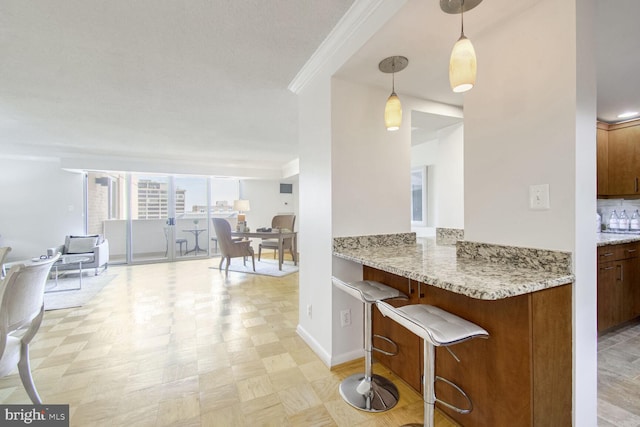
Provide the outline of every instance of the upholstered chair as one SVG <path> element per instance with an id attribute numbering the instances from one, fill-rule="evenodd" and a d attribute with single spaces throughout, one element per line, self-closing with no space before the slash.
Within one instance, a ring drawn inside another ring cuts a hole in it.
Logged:
<path id="1" fill-rule="evenodd" d="M 250 245 L 250 241 L 246 240 L 234 240 L 231 235 L 231 226 L 227 220 L 220 218 L 212 218 L 213 223 L 221 254 L 221 259 L 219 267 L 220 271 L 225 258 L 227 262 L 225 269 L 225 273 L 228 273 L 231 258 L 242 257 L 244 265 L 246 265 L 246 257 L 251 256 L 254 272 L 255 270 L 255 260 L 253 248 Z"/>
<path id="2" fill-rule="evenodd" d="M 277 215 L 272 218 L 272 229 L 279 229 L 283 230 L 294 231 L 296 215 Z M 259 245 L 258 261 L 260 261 L 262 249 L 274 249 L 274 258 L 279 247 L 278 243 L 278 239 L 263 239 Z M 283 251 L 288 249 L 294 261 L 296 261 L 296 255 L 293 250 L 293 238 L 285 238 L 283 241 Z"/>

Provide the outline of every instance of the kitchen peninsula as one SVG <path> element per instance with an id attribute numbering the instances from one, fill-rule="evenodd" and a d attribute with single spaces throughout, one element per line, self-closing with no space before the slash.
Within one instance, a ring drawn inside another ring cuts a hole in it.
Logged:
<path id="1" fill-rule="evenodd" d="M 473 340 L 456 345 L 452 349 L 460 360 L 459 364 L 445 349 L 437 348 L 436 374 L 456 383 L 469 394 L 474 403 L 474 411 L 464 416 L 440 406 L 449 417 L 466 426 L 496 426 L 571 425 L 572 389 L 572 289 L 571 258 L 570 253 L 482 244 L 460 240 L 455 247 L 437 245 L 433 239 L 417 239 L 414 233 L 334 238 L 334 256 L 363 265 L 363 279 L 376 280 L 398 289 L 409 295 L 409 304 L 421 303 L 434 305 L 467 319 L 486 329 L 490 335 L 489 340 Z M 388 367 L 419 392 L 422 366 L 421 343 L 418 337 L 380 314 L 376 308 L 373 320 L 374 334 L 389 338 L 398 344 L 398 355 L 391 356 L 375 353 L 376 360 Z M 436 388 L 437 396 L 457 405 L 455 394 L 438 382 Z M 380 340 L 374 344 L 384 349 L 384 341 Z M 405 305 L 407 301 L 397 301 L 393 305 Z"/>

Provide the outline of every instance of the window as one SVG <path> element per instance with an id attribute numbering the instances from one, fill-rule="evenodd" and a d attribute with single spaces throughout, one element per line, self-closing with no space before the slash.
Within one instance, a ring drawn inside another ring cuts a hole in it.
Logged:
<path id="1" fill-rule="evenodd" d="M 422 166 L 411 169 L 411 224 L 415 226 L 426 226 L 427 222 L 427 166 Z"/>

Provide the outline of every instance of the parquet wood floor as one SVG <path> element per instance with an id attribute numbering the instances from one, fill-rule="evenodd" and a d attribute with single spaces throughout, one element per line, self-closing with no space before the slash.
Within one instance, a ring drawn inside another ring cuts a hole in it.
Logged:
<path id="1" fill-rule="evenodd" d="M 85 307 L 46 312 L 42 326 L 31 347 L 32 373 L 43 402 L 70 404 L 71 426 L 394 426 L 423 420 L 422 397 L 380 365 L 373 370 L 392 379 L 400 389 L 401 400 L 393 410 L 378 414 L 363 413 L 349 406 L 339 397 L 338 386 L 343 378 L 364 368 L 361 359 L 329 370 L 296 334 L 298 318 L 298 274 L 278 278 L 230 272 L 228 277 L 209 266 L 218 266 L 217 258 L 173 263 L 109 267 L 118 275 Z M 30 403 L 18 377 L 15 373 L 0 379 L 0 403 Z M 439 427 L 454 426 L 440 416 L 436 422 Z"/>

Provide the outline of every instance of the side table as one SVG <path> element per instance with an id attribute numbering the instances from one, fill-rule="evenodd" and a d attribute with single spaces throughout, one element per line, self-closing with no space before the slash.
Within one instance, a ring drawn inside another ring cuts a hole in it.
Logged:
<path id="1" fill-rule="evenodd" d="M 61 255 L 59 260 L 52 266 L 55 271 L 55 285 L 54 290 L 45 290 L 45 293 L 63 292 L 82 289 L 82 262 L 91 262 L 92 257 L 84 255 L 79 254 L 79 255 L 70 254 L 68 255 Z M 58 266 L 62 264 L 70 265 L 73 264 L 78 264 L 79 276 L 79 287 L 75 288 L 65 289 L 61 289 L 57 290 L 55 289 L 58 285 Z"/>

